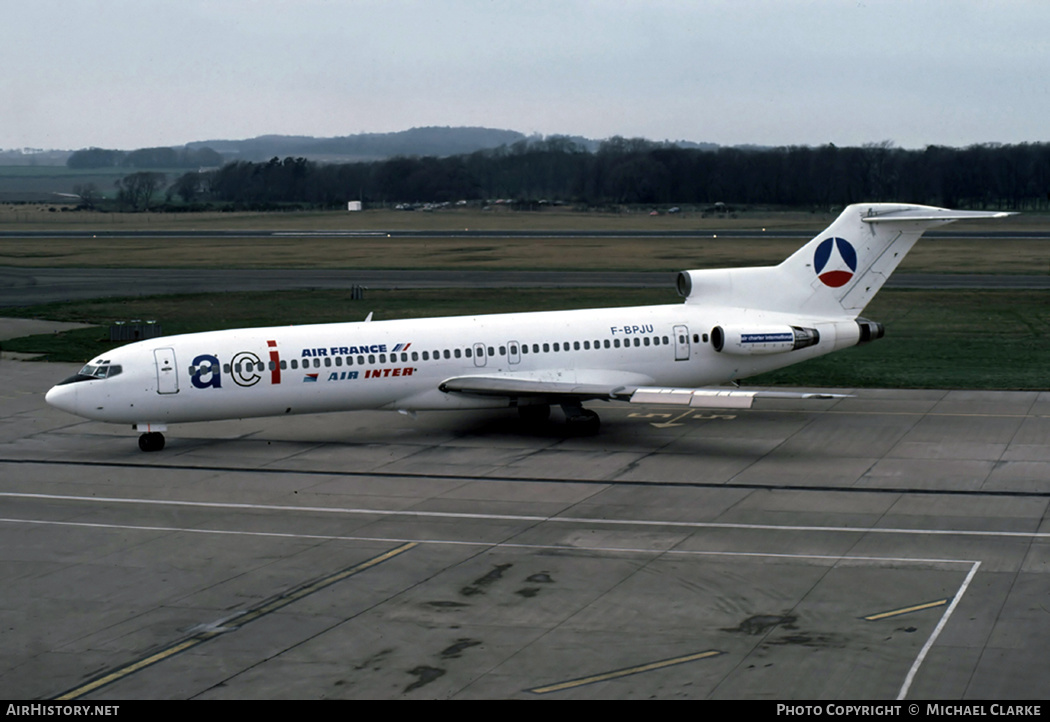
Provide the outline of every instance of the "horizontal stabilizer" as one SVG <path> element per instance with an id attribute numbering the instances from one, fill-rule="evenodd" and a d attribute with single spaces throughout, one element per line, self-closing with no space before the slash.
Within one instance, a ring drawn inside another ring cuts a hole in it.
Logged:
<path id="1" fill-rule="evenodd" d="M 1016 213 L 1008 212 L 963 211 L 930 207 L 919 207 L 898 210 L 880 211 L 871 211 L 860 219 L 866 223 L 917 222 L 948 222 L 962 220 L 991 219 L 1007 217 Z"/>

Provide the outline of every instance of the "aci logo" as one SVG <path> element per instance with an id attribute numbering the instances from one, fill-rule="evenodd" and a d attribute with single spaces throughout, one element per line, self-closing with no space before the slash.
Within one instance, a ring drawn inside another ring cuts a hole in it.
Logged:
<path id="1" fill-rule="evenodd" d="M 834 237 L 823 240 L 817 247 L 814 258 L 815 270 L 820 280 L 829 287 L 838 288 L 849 282 L 853 277 L 857 268 L 857 255 L 853 246 L 843 238 Z"/>

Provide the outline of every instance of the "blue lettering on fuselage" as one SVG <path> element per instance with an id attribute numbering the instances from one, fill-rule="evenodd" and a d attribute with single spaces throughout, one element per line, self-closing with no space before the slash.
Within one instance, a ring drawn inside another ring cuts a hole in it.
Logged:
<path id="1" fill-rule="evenodd" d="M 742 334 L 741 339 L 741 343 L 782 343 L 794 341 L 794 334 L 785 332 L 783 333 L 770 333 L 748 334 Z"/>
<path id="2" fill-rule="evenodd" d="M 654 327 L 651 323 L 644 325 L 627 325 L 616 327 L 610 327 L 610 332 L 614 337 L 618 334 L 625 335 L 633 335 L 650 333 L 654 333 Z"/>
<path id="3" fill-rule="evenodd" d="M 193 386 L 199 389 L 212 388 L 221 388 L 220 365 L 219 361 L 216 356 L 209 354 L 201 354 L 193 359 L 192 364 L 194 371 L 190 379 Z"/>

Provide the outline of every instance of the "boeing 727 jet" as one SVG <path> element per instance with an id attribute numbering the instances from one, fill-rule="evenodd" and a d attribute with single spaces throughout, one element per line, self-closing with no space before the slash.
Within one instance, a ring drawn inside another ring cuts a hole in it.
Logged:
<path id="1" fill-rule="evenodd" d="M 581 404 L 596 400 L 718 408 L 747 408 L 756 396 L 825 397 L 829 395 L 734 389 L 719 386 L 882 337 L 883 326 L 859 315 L 926 229 L 959 220 L 1003 217 L 1009 213 L 959 211 L 916 205 L 874 203 L 849 205 L 829 227 L 777 266 L 681 271 L 676 282 L 683 304 L 226 330 L 164 337 L 133 343 L 105 353 L 47 392 L 47 403 L 87 419 L 133 425 L 143 451 L 161 450 L 169 423 L 371 409 L 403 411 L 515 407 L 525 419 L 546 419 L 553 404 L 562 407 L 569 425 L 589 434 L 598 431 L 598 415 Z"/>

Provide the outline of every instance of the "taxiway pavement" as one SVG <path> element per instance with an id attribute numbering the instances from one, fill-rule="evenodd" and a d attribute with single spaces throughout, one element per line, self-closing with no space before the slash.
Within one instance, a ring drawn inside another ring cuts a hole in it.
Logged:
<path id="1" fill-rule="evenodd" d="M 0 267 L 0 308 L 109 297 L 130 297 L 169 294 L 214 293 L 217 288 L 226 291 L 266 291 L 316 289 L 348 289 L 358 284 L 369 289 L 458 288 L 665 288 L 673 300 L 676 273 L 658 272 L 461 271 L 445 271 L 286 269 L 234 269 L 46 268 Z M 887 288 L 962 289 L 1050 289 L 1050 275 L 927 274 L 896 274 L 887 281 Z"/>
<path id="2" fill-rule="evenodd" d="M 1048 687 L 1050 535 L 1050 393 L 886 390 L 857 390 L 853 398 L 814 402 L 776 400 L 730 412 L 596 405 L 604 421 L 598 437 L 567 438 L 559 425 L 523 428 L 513 412 L 424 413 L 415 419 L 380 411 L 172 426 L 164 452 L 144 455 L 130 429 L 84 421 L 45 406 L 42 395 L 73 366 L 3 361 L 0 370 L 0 697 L 9 699 L 262 698 L 497 698 L 1038 699 Z"/>

